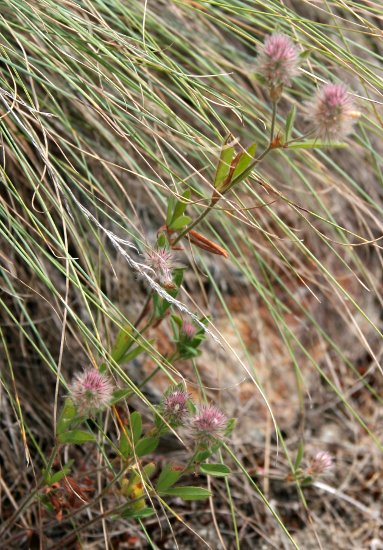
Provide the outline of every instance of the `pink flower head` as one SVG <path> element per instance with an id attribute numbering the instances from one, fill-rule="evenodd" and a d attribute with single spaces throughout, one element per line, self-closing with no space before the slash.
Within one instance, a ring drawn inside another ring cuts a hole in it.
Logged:
<path id="1" fill-rule="evenodd" d="M 309 468 L 309 473 L 312 475 L 319 475 L 323 473 L 331 468 L 333 463 L 333 459 L 331 455 L 326 451 L 319 451 L 311 461 Z"/>
<path id="2" fill-rule="evenodd" d="M 146 254 L 146 261 L 148 266 L 154 271 L 155 277 L 159 282 L 163 286 L 167 288 L 172 288 L 175 286 L 172 279 L 173 260 L 172 253 L 168 250 L 164 248 L 160 248 L 155 250 L 149 250 Z"/>
<path id="3" fill-rule="evenodd" d="M 183 334 L 187 339 L 192 340 L 194 337 L 197 331 L 197 329 L 194 324 L 188 321 L 184 321 L 182 327 L 182 332 Z"/>
<path id="4" fill-rule="evenodd" d="M 163 413 L 165 418 L 176 424 L 181 424 L 188 412 L 187 405 L 188 400 L 190 396 L 185 390 L 177 389 L 166 395 L 163 404 Z"/>
<path id="5" fill-rule="evenodd" d="M 331 83 L 323 86 L 318 90 L 313 101 L 307 104 L 308 117 L 311 121 L 318 136 L 319 137 L 328 141 L 341 140 L 347 136 L 351 131 L 355 120 L 359 115 L 354 109 L 354 102 L 347 92 L 347 88 L 342 84 L 335 84 Z"/>
<path id="6" fill-rule="evenodd" d="M 92 416 L 97 412 L 109 405 L 113 395 L 113 385 L 108 376 L 102 374 L 93 368 L 88 368 L 76 376 L 70 387 L 71 397 L 80 415 L 85 416 Z"/>
<path id="7" fill-rule="evenodd" d="M 299 51 L 287 35 L 276 33 L 267 36 L 263 44 L 258 46 L 257 69 L 258 73 L 263 77 L 270 88 L 286 85 L 290 85 L 292 78 L 297 75 L 298 71 L 299 57 Z"/>
<path id="8" fill-rule="evenodd" d="M 199 409 L 196 415 L 192 418 L 191 422 L 192 432 L 197 439 L 216 439 L 222 436 L 227 424 L 227 418 L 218 408 L 213 405 L 202 405 Z"/>

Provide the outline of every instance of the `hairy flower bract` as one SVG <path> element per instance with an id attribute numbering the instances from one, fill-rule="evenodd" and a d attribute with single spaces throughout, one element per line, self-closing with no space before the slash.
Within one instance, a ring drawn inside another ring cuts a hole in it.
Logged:
<path id="1" fill-rule="evenodd" d="M 191 426 L 193 435 L 198 439 L 216 439 L 222 437 L 223 434 L 227 425 L 227 419 L 223 412 L 213 405 L 202 405 L 199 409 L 196 415 L 191 419 Z"/>
<path id="2" fill-rule="evenodd" d="M 161 285 L 167 288 L 171 288 L 175 286 L 172 279 L 172 270 L 174 266 L 173 261 L 173 257 L 172 253 L 168 250 L 164 248 L 160 248 L 156 249 L 150 250 L 146 253 L 146 261 L 148 266 L 154 271 L 156 279 L 158 280 Z"/>
<path id="3" fill-rule="evenodd" d="M 331 83 L 323 86 L 319 89 L 313 101 L 307 104 L 307 110 L 308 118 L 311 122 L 318 137 L 327 141 L 342 140 L 352 131 L 353 125 L 359 114 L 355 111 L 354 102 L 348 93 L 345 84 L 335 84 Z"/>
<path id="4" fill-rule="evenodd" d="M 71 397 L 79 413 L 84 416 L 92 416 L 97 412 L 102 410 L 109 405 L 113 395 L 113 384 L 107 375 L 102 374 L 94 368 L 88 368 L 76 376 L 70 387 L 70 391 Z"/>

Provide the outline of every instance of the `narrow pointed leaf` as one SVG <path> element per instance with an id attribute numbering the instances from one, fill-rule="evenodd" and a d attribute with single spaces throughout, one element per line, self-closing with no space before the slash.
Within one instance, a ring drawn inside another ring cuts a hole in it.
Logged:
<path id="1" fill-rule="evenodd" d="M 123 328 L 118 334 L 115 341 L 111 354 L 112 358 L 118 363 L 127 351 L 133 341 L 132 339 L 131 332 L 132 328 L 128 325 Z"/>
<path id="2" fill-rule="evenodd" d="M 290 140 L 292 131 L 293 130 L 296 114 L 296 106 L 294 105 L 288 114 L 286 119 L 285 130 L 285 140 L 286 142 Z"/>
<path id="3" fill-rule="evenodd" d="M 169 226 L 173 218 L 174 209 L 176 204 L 176 199 L 174 196 L 170 196 L 168 200 L 167 214 L 166 219 L 166 225 Z"/>
<path id="4" fill-rule="evenodd" d="M 254 159 L 255 154 L 256 150 L 256 145 L 254 142 L 247 150 L 242 153 L 236 166 L 232 176 L 232 179 L 236 178 L 241 175 L 245 173 L 248 167 Z M 240 179 L 238 182 L 239 183 Z"/>
<path id="5" fill-rule="evenodd" d="M 71 431 L 59 434 L 59 439 L 60 443 L 67 444 L 71 443 L 72 444 L 80 444 L 91 441 L 96 441 L 95 436 L 91 433 L 86 431 L 80 430 Z"/>
<path id="6" fill-rule="evenodd" d="M 57 425 L 57 433 L 60 434 L 66 431 L 73 420 L 76 416 L 76 408 L 72 400 L 69 398 L 66 400 Z"/>
<path id="7" fill-rule="evenodd" d="M 162 471 L 160 475 L 156 484 L 156 488 L 158 492 L 162 492 L 168 489 L 178 481 L 182 474 L 182 470 L 174 470 L 171 465 L 166 465 Z"/>
<path id="8" fill-rule="evenodd" d="M 296 461 L 295 459 L 294 469 L 297 470 L 301 464 L 304 452 L 304 446 L 303 441 L 300 441 L 297 452 Z"/>
<path id="9" fill-rule="evenodd" d="M 207 475 L 220 477 L 230 475 L 231 471 L 229 467 L 223 464 L 210 464 L 204 463 L 206 464 L 201 464 L 200 467 L 201 472 Z"/>
<path id="10" fill-rule="evenodd" d="M 171 222 L 170 226 L 169 224 L 169 229 L 176 231 L 177 231 L 188 225 L 192 220 L 192 218 L 188 216 L 182 215 Z"/>
<path id="11" fill-rule="evenodd" d="M 142 431 L 142 419 L 141 415 L 138 411 L 134 411 L 130 416 L 130 425 L 132 436 L 133 442 L 136 443 L 139 439 L 141 437 Z"/>
<path id="12" fill-rule="evenodd" d="M 128 397 L 133 394 L 132 390 L 128 389 L 124 388 L 126 389 L 119 389 L 114 391 L 113 393 L 113 397 L 110 403 L 112 405 L 114 405 L 123 399 Z"/>
<path id="13" fill-rule="evenodd" d="M 138 346 L 128 352 L 119 359 L 118 363 L 122 365 L 127 363 L 131 361 L 137 357 L 147 349 L 145 346 L 139 345 Z M 149 345 L 150 340 L 147 344 Z"/>
<path id="14" fill-rule="evenodd" d="M 143 508 L 140 510 L 136 510 L 132 509 L 130 505 L 125 511 L 121 512 L 121 517 L 124 518 L 132 518 L 141 519 L 146 518 L 151 516 L 155 513 L 153 508 L 147 507 Z"/>
<path id="15" fill-rule="evenodd" d="M 177 220 L 179 217 L 183 215 L 187 207 L 188 201 L 190 199 L 191 193 L 190 189 L 187 189 L 183 194 L 182 196 L 185 200 L 185 202 L 178 201 L 175 207 L 172 220 L 173 221 Z"/>
<path id="16" fill-rule="evenodd" d="M 228 136 L 225 141 L 222 148 L 214 180 L 214 187 L 219 190 L 224 182 L 229 173 L 230 167 L 235 154 L 235 150 L 233 146 L 228 146 L 227 143 L 232 140 L 232 136 Z"/>
<path id="17" fill-rule="evenodd" d="M 159 438 L 151 437 L 145 437 L 143 438 L 137 442 L 135 449 L 135 452 L 138 458 L 139 457 L 145 456 L 153 452 L 157 447 L 159 442 Z"/>
<path id="18" fill-rule="evenodd" d="M 347 143 L 336 142 L 330 143 L 332 142 L 324 142 L 320 140 L 308 140 L 300 142 L 295 142 L 288 145 L 288 149 L 311 149 L 334 148 L 347 148 Z"/>
<path id="19" fill-rule="evenodd" d="M 182 486 L 180 487 L 176 487 L 167 489 L 160 494 L 171 496 L 181 497 L 183 500 L 203 500 L 209 498 L 212 494 L 208 489 L 200 487 L 186 486 Z"/>
<path id="20" fill-rule="evenodd" d="M 131 443 L 127 434 L 123 433 L 121 435 L 120 441 L 119 450 L 121 454 L 124 458 L 129 458 L 133 453 L 132 447 Z"/>

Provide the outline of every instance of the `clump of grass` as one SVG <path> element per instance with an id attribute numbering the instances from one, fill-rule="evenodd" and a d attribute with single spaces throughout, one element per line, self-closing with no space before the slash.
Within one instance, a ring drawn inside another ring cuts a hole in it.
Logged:
<path id="1" fill-rule="evenodd" d="M 381 59 L 375 7 L 334 2 L 321 7 L 252 2 L 143 4 L 139 2 L 56 3 L 36 1 L 24 4 L 7 0 L 1 13 L 2 186 L 0 208 L 1 261 L 2 441 L 2 542 L 8 547 L 38 544 L 53 548 L 93 540 L 101 547 L 116 547 L 120 544 L 160 546 L 172 536 L 182 548 L 197 544 L 235 548 L 287 544 L 303 548 L 310 539 L 325 548 L 335 544 L 358 548 L 370 543 L 380 525 L 373 506 L 381 447 L 380 284 L 381 258 L 381 81 L 377 68 Z M 343 80 L 351 91 L 325 114 L 322 92 L 318 95 L 313 126 L 304 121 L 302 102 Z M 277 81 L 269 78 L 270 62 L 287 61 L 291 72 Z M 355 120 L 351 92 L 361 114 L 353 135 L 339 149 L 333 139 L 346 136 Z M 71 380 L 88 367 L 92 384 L 81 391 Z M 284 48 L 261 49 L 265 36 L 275 33 Z M 353 536 L 363 514 L 371 527 Z M 269 58 L 256 62 L 257 51 Z M 319 478 L 318 465 L 329 472 Z"/>

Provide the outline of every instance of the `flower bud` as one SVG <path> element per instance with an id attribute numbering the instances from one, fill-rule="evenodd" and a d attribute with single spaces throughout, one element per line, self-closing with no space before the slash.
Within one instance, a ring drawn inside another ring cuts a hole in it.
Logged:
<path id="1" fill-rule="evenodd" d="M 187 403 L 190 396 L 185 390 L 177 389 L 169 393 L 165 397 L 163 403 L 163 413 L 164 417 L 168 420 L 170 424 L 179 425 L 183 423 L 185 417 L 188 413 Z"/>
<path id="2" fill-rule="evenodd" d="M 152 269 L 154 273 L 156 278 L 160 284 L 166 288 L 174 288 L 174 284 L 172 278 L 172 270 L 174 267 L 173 261 L 173 257 L 171 252 L 164 248 L 160 248 L 155 250 L 149 250 L 146 254 L 146 262 L 148 266 Z"/>
<path id="3" fill-rule="evenodd" d="M 188 340 L 192 340 L 196 334 L 197 333 L 197 329 L 194 324 L 188 321 L 184 321 L 182 327 L 182 335 L 188 339 Z"/>
<path id="4" fill-rule="evenodd" d="M 323 473 L 331 468 L 333 464 L 333 459 L 331 455 L 326 451 L 319 451 L 311 461 L 308 471 L 310 475 L 314 476 L 319 475 Z"/>

